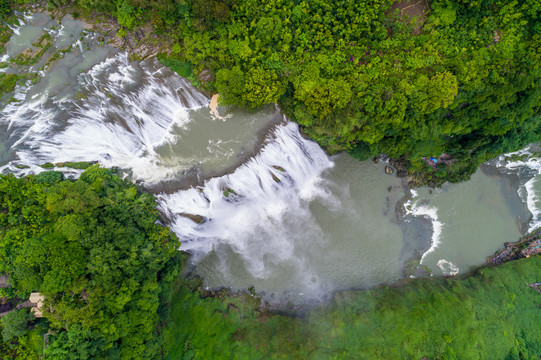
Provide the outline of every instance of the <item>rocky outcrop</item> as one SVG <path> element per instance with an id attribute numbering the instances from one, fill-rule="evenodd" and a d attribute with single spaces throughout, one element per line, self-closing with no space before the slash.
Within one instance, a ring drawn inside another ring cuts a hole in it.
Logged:
<path id="1" fill-rule="evenodd" d="M 180 213 L 179 215 L 187 218 L 193 221 L 198 224 L 200 224 L 207 220 L 206 219 L 206 218 L 200 215 L 194 214 L 184 213 Z"/>

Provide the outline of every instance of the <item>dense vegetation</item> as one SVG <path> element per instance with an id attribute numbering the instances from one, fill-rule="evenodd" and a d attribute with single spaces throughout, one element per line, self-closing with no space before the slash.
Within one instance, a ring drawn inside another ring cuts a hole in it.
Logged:
<path id="1" fill-rule="evenodd" d="M 393 5 L 393 0 L 340 1 L 260 0 L 74 0 L 49 0 L 49 7 L 70 4 L 80 10 L 106 12 L 116 17 L 120 26 L 119 35 L 123 36 L 150 22 L 155 32 L 173 41 L 172 54 L 166 62 L 207 89 L 219 92 L 221 104 L 253 108 L 276 101 L 288 116 L 302 125 L 308 134 L 331 151 L 347 150 L 359 159 L 383 153 L 406 164 L 409 170 L 437 183 L 444 180 L 459 181 L 469 177 L 481 163 L 501 153 L 515 150 L 541 138 L 541 3 L 536 0 L 481 0 L 477 1 L 433 0 L 426 2 L 404 2 Z M 411 18 L 400 8 L 413 7 L 418 18 Z M 443 156 L 445 160 L 434 164 L 424 158 Z M 34 2 L 27 0 L 9 0 L 18 3 Z"/>
<path id="2" fill-rule="evenodd" d="M 3 295 L 12 298 L 28 299 L 30 292 L 38 291 L 45 296 L 44 319 L 25 333 L 28 322 L 34 321 L 22 309 L 2 317 L 3 349 L 13 357 L 35 359 L 43 347 L 43 333 L 50 332 L 46 354 L 50 359 L 158 359 L 163 352 L 163 330 L 157 328 L 165 319 L 173 283 L 179 271 L 178 238 L 166 228 L 157 224 L 158 214 L 153 197 L 142 193 L 105 169 L 92 165 L 76 180 L 62 180 L 62 174 L 52 171 L 20 179 L 10 176 L 0 176 L 0 273 L 8 274 L 11 288 L 3 289 Z M 31 346 L 31 336 L 42 340 Z"/>
<path id="3" fill-rule="evenodd" d="M 4 297 L 27 299 L 30 292 L 38 291 L 45 295 L 44 318 L 36 319 L 25 309 L 13 311 L 0 320 L 2 358 L 33 359 L 233 359 L 328 359 L 337 358 L 420 359 L 425 356 L 431 359 L 538 359 L 541 355 L 540 294 L 527 284 L 541 281 L 541 256 L 510 262 L 497 267 L 484 268 L 465 278 L 413 280 L 399 286 L 337 293 L 331 303 L 308 311 L 300 318 L 259 310 L 260 300 L 247 293 L 235 296 L 221 290 L 212 296 L 201 289 L 199 281 L 178 277 L 181 263 L 176 247 L 178 239 L 165 228 L 157 224 L 158 216 L 153 198 L 121 180 L 110 171 L 94 165 L 89 167 L 78 180 L 64 179 L 61 173 L 50 171 L 20 179 L 10 176 L 0 176 L 0 272 L 8 274 L 11 288 L 1 289 Z M 48 343 L 44 348 L 44 336 L 48 331 Z"/>
<path id="4" fill-rule="evenodd" d="M 361 159 L 382 153 L 407 162 L 411 171 L 420 171 L 427 175 L 425 179 L 458 181 L 469 176 L 482 161 L 540 139 L 541 129 L 541 3 L 536 0 L 482 0 L 476 1 L 430 0 L 423 16 L 413 20 L 397 9 L 392 0 L 343 1 L 257 0 L 115 0 L 76 0 L 77 5 L 83 8 L 109 12 L 117 17 L 123 35 L 150 21 L 156 32 L 175 40 L 172 59 L 186 76 L 186 68 L 198 75 L 204 71 L 205 86 L 220 93 L 222 103 L 252 108 L 271 102 L 278 102 L 286 114 L 303 126 L 308 134 L 332 151 L 346 149 Z M 444 154 L 448 160 L 435 166 L 422 158 Z M 418 1 L 414 8 L 420 15 L 424 3 Z M 59 5 L 67 1 L 51 0 L 50 5 Z M 412 2 L 399 4 L 400 9 L 409 6 Z"/>
<path id="5" fill-rule="evenodd" d="M 256 312 L 251 304 L 254 300 L 250 296 L 220 299 L 209 297 L 203 299 L 185 284 L 181 285 L 175 294 L 172 309 L 172 347 L 168 359 L 393 359 L 467 359 L 538 360 L 541 355 L 541 314 L 539 310 L 541 294 L 527 285 L 541 280 L 541 256 L 506 263 L 496 268 L 485 268 L 470 276 L 460 279 L 423 279 L 410 281 L 405 285 L 394 287 L 382 287 L 370 290 L 343 292 L 336 294 L 331 304 L 310 310 L 303 318 Z"/>

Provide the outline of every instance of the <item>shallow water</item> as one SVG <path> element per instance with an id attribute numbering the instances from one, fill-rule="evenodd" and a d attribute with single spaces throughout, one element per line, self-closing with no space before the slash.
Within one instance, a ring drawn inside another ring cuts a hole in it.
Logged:
<path id="1" fill-rule="evenodd" d="M 45 28 L 55 24 L 47 14 L 43 13 L 36 13 L 20 17 L 20 26 L 13 27 L 14 33 L 9 42 L 5 46 L 7 54 L 11 57 L 15 57 L 27 49 L 36 49 L 32 44 L 38 40 L 44 32 Z"/>
<path id="2" fill-rule="evenodd" d="M 492 161 L 493 166 L 498 169 L 501 174 L 513 176 L 517 178 L 517 192 L 523 202 L 531 214 L 531 218 L 528 223 L 527 232 L 533 231 L 541 227 L 541 147 L 537 144 L 533 144 L 525 148 L 514 153 L 502 155 Z"/>
<path id="3" fill-rule="evenodd" d="M 415 201 L 435 210 L 440 233 L 434 241 L 436 245 L 424 254 L 421 263 L 431 269 L 434 275 L 447 275 L 466 272 L 477 266 L 484 264 L 486 257 L 493 254 L 496 249 L 503 247 L 504 242 L 516 241 L 522 236 L 520 219 L 524 217 L 524 209 L 516 194 L 516 190 L 511 187 L 508 179 L 497 176 L 490 176 L 479 170 L 469 181 L 458 184 L 448 184 L 439 189 L 420 189 Z"/>
<path id="4" fill-rule="evenodd" d="M 61 21 L 61 26 L 56 35 L 54 44 L 57 49 L 65 49 L 73 44 L 74 40 L 78 39 L 82 32 L 84 28 L 84 23 L 79 20 L 74 20 L 70 15 L 66 15 Z"/>

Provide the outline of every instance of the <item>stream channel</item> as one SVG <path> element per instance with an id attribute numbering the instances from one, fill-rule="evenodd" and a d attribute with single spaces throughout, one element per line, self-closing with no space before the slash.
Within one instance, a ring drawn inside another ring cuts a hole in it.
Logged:
<path id="1" fill-rule="evenodd" d="M 315 143 L 301 136 L 297 125 L 284 118 L 275 106 L 266 106 L 254 112 L 218 106 L 218 116 L 209 109 L 210 100 L 187 81 L 161 65 L 157 60 L 130 61 L 126 54 L 104 45 L 98 34 L 84 30 L 83 22 L 66 17 L 57 21 L 44 14 L 20 14 L 20 22 L 1 57 L 4 73 L 39 73 L 39 81 L 16 86 L 13 92 L 2 97 L 0 105 L 0 171 L 21 176 L 46 171 L 40 165 L 50 163 L 68 176 L 77 176 L 79 171 L 60 166 L 62 162 L 95 161 L 107 167 L 117 166 L 121 174 L 154 193 L 166 222 L 181 238 L 180 249 L 190 253 L 189 267 L 203 278 L 205 287 L 243 289 L 252 288 L 267 301 L 276 304 L 301 304 L 323 300 L 336 290 L 395 283 L 405 276 L 405 265 L 420 259 L 422 266 L 411 272 L 417 275 L 429 269 L 434 276 L 464 273 L 480 265 L 505 242 L 518 240 L 521 235 L 538 227 L 541 222 L 541 175 L 535 148 L 501 156 L 482 166 L 470 180 L 459 184 L 448 184 L 438 189 L 420 188 L 409 191 L 395 175 L 385 174 L 385 161 L 358 162 L 346 154 L 329 156 Z M 51 37 L 51 45 L 34 65 L 16 65 L 12 60 L 29 49 L 37 52 L 36 42 L 46 31 Z M 60 55 L 57 61 L 46 61 Z"/>

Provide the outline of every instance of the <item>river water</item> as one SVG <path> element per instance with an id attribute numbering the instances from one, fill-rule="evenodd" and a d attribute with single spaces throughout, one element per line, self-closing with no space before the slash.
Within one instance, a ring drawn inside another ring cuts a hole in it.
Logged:
<path id="1" fill-rule="evenodd" d="M 60 163 L 71 161 L 96 161 L 105 166 L 117 166 L 123 175 L 153 191 L 166 220 L 182 241 L 180 248 L 192 254 L 189 262 L 208 288 L 229 287 L 242 290 L 251 287 L 269 302 L 297 304 L 324 298 L 334 290 L 390 284 L 402 278 L 404 263 L 416 258 L 435 275 L 460 274 L 480 265 L 505 242 L 515 240 L 541 223 L 541 181 L 539 161 L 531 148 L 511 158 L 502 156 L 478 171 L 469 181 L 436 189 L 421 188 L 410 192 L 395 175 L 385 174 L 385 162 L 359 162 L 344 154 L 329 157 L 318 145 L 302 137 L 297 126 L 283 118 L 276 107 L 268 106 L 254 112 L 219 107 L 220 119 L 213 115 L 209 107 L 210 99 L 156 61 L 130 61 L 126 54 L 101 44 L 100 35 L 85 30 L 82 22 L 68 18 L 56 21 L 43 14 L 21 14 L 21 25 L 13 27 L 14 35 L 2 54 L 6 73 L 38 72 L 40 82 L 22 84 L 1 99 L 0 122 L 0 171 L 23 175 L 45 171 L 40 165 L 49 162 L 68 175 L 76 176 L 78 171 L 62 167 Z M 9 61 L 32 45 L 46 31 L 53 37 L 53 44 L 35 65 L 18 66 Z M 48 65 L 45 61 L 60 50 L 66 50 L 59 60 Z"/>

